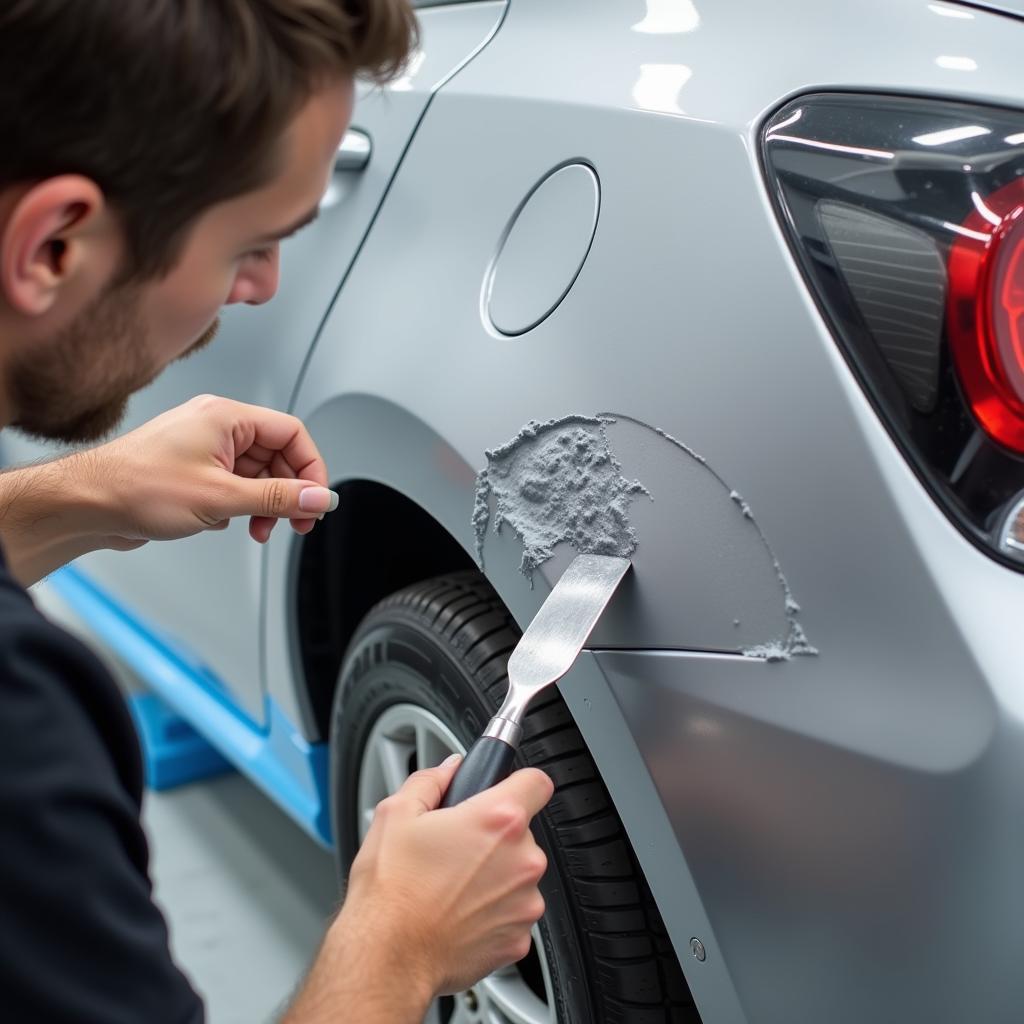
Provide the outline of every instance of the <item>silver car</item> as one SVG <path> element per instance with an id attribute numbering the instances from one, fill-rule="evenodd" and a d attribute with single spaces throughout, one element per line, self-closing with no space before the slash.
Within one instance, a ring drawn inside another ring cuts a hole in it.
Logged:
<path id="1" fill-rule="evenodd" d="M 291 410 L 305 421 L 325 456 L 342 505 L 305 539 L 279 527 L 266 549 L 251 542 L 244 526 L 127 554 L 95 553 L 55 577 L 54 586 L 156 695 L 348 865 L 377 803 L 414 769 L 468 746 L 502 697 L 508 651 L 577 549 L 629 553 L 634 568 L 571 674 L 530 713 L 521 760 L 549 771 L 558 790 L 536 827 L 551 864 L 542 888 L 548 905 L 530 958 L 433 1007 L 434 1021 L 786 1024 L 1020 1022 L 1024 1007 L 1024 680 L 1024 2 L 654 0 L 474 0 L 422 7 L 423 48 L 389 89 L 363 89 L 317 223 L 283 247 L 281 293 L 266 309 L 230 309 L 214 346 L 171 370 L 132 404 L 133 424 L 202 391 Z M 38 449 L 5 438 L 5 460 L 19 462 Z"/>

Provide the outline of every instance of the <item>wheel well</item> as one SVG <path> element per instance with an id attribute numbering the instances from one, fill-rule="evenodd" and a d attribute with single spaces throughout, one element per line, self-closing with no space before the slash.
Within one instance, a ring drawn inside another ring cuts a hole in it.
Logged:
<path id="1" fill-rule="evenodd" d="M 327 517 L 304 539 L 299 557 L 296 590 L 297 649 L 301 660 L 305 700 L 300 701 L 309 727 L 320 737 L 328 736 L 331 704 L 344 653 L 359 622 L 376 602 L 411 583 L 448 572 L 475 568 L 475 563 L 458 542 L 419 505 L 387 485 L 361 480 L 334 485 L 341 497 L 338 510 Z"/>

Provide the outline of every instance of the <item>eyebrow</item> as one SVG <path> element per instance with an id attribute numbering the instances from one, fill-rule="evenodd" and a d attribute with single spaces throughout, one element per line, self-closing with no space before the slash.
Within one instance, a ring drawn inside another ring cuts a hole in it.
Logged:
<path id="1" fill-rule="evenodd" d="M 293 235 L 317 219 L 320 209 L 319 204 L 296 221 L 282 229 L 271 233 L 256 240 L 255 245 L 268 244 L 280 241 Z"/>

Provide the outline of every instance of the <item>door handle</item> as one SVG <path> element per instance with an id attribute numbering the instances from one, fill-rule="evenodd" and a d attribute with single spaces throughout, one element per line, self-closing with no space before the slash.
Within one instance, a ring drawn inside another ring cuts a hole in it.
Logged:
<path id="1" fill-rule="evenodd" d="M 359 171 L 364 169 L 369 162 L 372 151 L 372 143 L 369 135 L 358 129 L 349 129 L 345 134 L 337 150 L 334 165 L 335 171 Z"/>

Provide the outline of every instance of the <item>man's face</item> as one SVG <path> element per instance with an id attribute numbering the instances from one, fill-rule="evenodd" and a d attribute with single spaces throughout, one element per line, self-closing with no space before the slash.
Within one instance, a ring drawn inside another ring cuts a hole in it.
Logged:
<path id="1" fill-rule="evenodd" d="M 155 281 L 110 286 L 49 340 L 15 357 L 9 365 L 6 380 L 16 426 L 35 435 L 70 442 L 95 440 L 110 432 L 122 420 L 130 395 L 153 380 L 169 362 L 196 350 L 213 339 L 221 306 L 234 303 L 262 304 L 275 294 L 278 283 L 279 242 L 312 219 L 328 182 L 338 146 L 351 117 L 353 85 L 348 81 L 321 87 L 300 110 L 285 135 L 280 171 L 267 186 L 216 205 L 201 215 L 190 230 L 179 259 L 169 274 Z"/>

